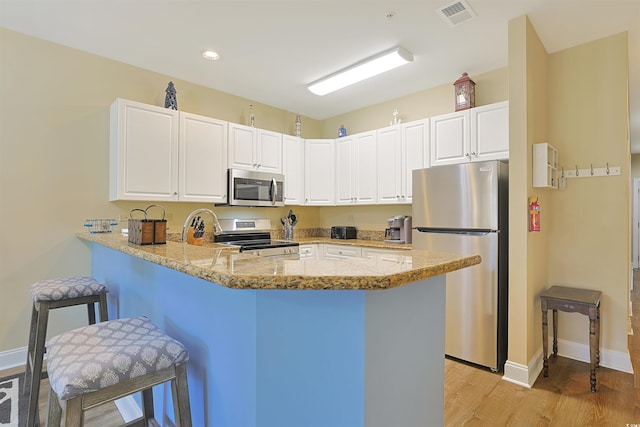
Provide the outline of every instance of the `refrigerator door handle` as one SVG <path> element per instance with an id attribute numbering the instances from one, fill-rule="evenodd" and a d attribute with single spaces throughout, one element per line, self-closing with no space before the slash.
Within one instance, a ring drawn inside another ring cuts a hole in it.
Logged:
<path id="1" fill-rule="evenodd" d="M 493 232 L 499 233 L 499 230 L 483 229 L 451 229 L 443 228 L 421 227 L 414 227 L 415 230 L 422 233 L 429 233 L 452 234 L 457 234 L 468 235 L 483 236 Z"/>

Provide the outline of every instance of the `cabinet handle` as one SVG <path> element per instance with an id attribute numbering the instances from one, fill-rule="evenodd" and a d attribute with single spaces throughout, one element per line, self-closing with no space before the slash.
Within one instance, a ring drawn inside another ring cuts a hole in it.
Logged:
<path id="1" fill-rule="evenodd" d="M 477 154 L 474 152 L 470 153 L 473 155 L 471 156 L 477 157 Z"/>

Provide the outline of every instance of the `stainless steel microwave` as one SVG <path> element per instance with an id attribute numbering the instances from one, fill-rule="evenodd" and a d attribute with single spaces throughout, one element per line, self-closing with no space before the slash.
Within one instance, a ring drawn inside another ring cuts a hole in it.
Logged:
<path id="1" fill-rule="evenodd" d="M 228 199 L 226 205 L 231 206 L 260 207 L 279 207 L 284 206 L 284 175 L 272 173 L 237 169 L 228 169 Z"/>

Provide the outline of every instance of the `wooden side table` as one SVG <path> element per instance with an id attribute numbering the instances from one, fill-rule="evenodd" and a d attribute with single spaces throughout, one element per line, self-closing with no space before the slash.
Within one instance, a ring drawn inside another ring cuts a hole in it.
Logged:
<path id="1" fill-rule="evenodd" d="M 558 286 L 553 286 L 540 294 L 542 314 L 543 366 L 544 377 L 548 377 L 548 332 L 547 313 L 549 309 L 553 310 L 553 356 L 557 357 L 557 342 L 558 310 L 566 312 L 576 312 L 589 316 L 590 377 L 591 392 L 596 392 L 596 370 L 599 366 L 600 358 L 600 291 Z"/>

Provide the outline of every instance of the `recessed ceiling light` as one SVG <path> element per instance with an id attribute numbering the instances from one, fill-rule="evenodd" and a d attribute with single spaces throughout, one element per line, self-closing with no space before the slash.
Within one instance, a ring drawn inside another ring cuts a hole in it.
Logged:
<path id="1" fill-rule="evenodd" d="M 202 54 L 203 58 L 208 59 L 206 60 L 216 61 L 220 59 L 220 55 L 217 52 L 209 50 L 204 50 L 206 51 L 202 51 Z"/>

